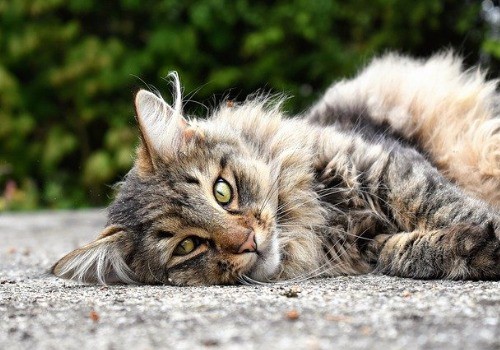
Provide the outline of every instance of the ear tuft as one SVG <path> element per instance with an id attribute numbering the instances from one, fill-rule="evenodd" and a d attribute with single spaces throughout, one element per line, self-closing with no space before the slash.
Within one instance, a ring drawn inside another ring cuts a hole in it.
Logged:
<path id="1" fill-rule="evenodd" d="M 185 129 L 183 134 L 183 138 L 184 138 L 186 142 L 190 142 L 194 140 L 199 143 L 203 143 L 205 140 L 205 135 L 203 131 L 199 128 L 195 126 L 190 126 Z"/>
<path id="2" fill-rule="evenodd" d="M 51 272 L 58 277 L 75 280 L 80 282 L 91 283 L 108 284 L 119 283 L 134 284 L 138 283 L 135 276 L 134 272 L 129 268 L 124 259 L 127 248 L 127 240 L 126 233 L 111 225 L 103 231 L 98 239 L 68 254 L 61 259 L 52 267 Z"/>

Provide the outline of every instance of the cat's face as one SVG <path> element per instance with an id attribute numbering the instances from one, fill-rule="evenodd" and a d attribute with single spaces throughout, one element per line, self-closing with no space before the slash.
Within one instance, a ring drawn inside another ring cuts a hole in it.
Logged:
<path id="1" fill-rule="evenodd" d="M 244 274 L 256 279 L 264 280 L 270 277 L 275 270 L 278 262 L 274 214 L 276 206 L 276 195 L 271 187 L 271 169 L 264 163 L 255 159 L 236 137 L 232 138 L 230 130 L 223 133 L 209 129 L 210 125 L 197 126 L 196 134 L 178 157 L 167 161 L 157 160 L 153 170 L 142 171 L 136 167 L 136 173 L 130 175 L 122 186 L 122 192 L 111 209 L 111 219 L 121 225 L 128 225 L 138 241 L 135 252 L 129 263 L 141 280 L 149 283 L 198 284 L 233 283 Z M 132 201 L 128 206 L 134 213 L 119 203 L 123 200 Z"/>
<path id="2" fill-rule="evenodd" d="M 108 226 L 97 240 L 68 254 L 52 267 L 57 276 L 101 283 L 122 282 L 158 283 L 182 285 L 218 284 L 236 283 L 245 276 L 260 281 L 270 280 L 277 271 L 280 259 L 276 234 L 277 185 L 273 168 L 257 158 L 257 152 L 235 131 L 215 120 L 188 123 L 179 113 L 179 108 L 172 108 L 155 95 L 142 90 L 136 97 L 136 108 L 142 136 L 142 141 L 134 167 L 121 186 L 120 192 L 111 207 Z"/>

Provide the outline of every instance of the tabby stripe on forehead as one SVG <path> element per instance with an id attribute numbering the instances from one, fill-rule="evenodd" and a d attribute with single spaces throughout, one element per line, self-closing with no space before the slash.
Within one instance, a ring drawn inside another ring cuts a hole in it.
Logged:
<path id="1" fill-rule="evenodd" d="M 238 195 L 239 202 L 240 206 L 244 206 L 250 203 L 251 203 L 252 199 L 250 194 L 242 187 L 242 182 L 241 184 L 240 179 L 237 174 L 234 174 L 234 178 Z"/>
<path id="2" fill-rule="evenodd" d="M 221 157 L 220 161 L 220 165 L 221 169 L 222 169 L 226 168 L 229 156 L 228 154 L 225 154 Z"/>
<path id="3" fill-rule="evenodd" d="M 188 211 L 179 211 L 178 208 L 174 208 L 162 213 L 159 217 L 166 216 L 177 219 L 181 222 L 182 227 L 186 228 L 187 227 L 202 227 L 206 224 L 203 219 L 204 215 L 206 217 L 212 215 L 211 212 L 195 210 L 197 209 L 194 207 L 187 207 L 183 207 Z M 194 213 L 201 214 L 199 215 L 194 215 Z M 179 207 L 182 205 L 178 205 Z M 184 215 L 180 213 L 184 213 Z"/>
<path id="4" fill-rule="evenodd" d="M 189 175 L 185 175 L 184 179 L 185 181 L 186 182 L 192 184 L 198 184 L 199 186 L 200 182 L 196 177 Z"/>
<path id="5" fill-rule="evenodd" d="M 187 208 L 191 209 L 195 209 L 195 208 L 191 203 L 187 197 L 187 195 L 183 193 L 178 193 L 182 196 L 180 198 L 172 197 L 171 196 L 170 200 L 175 206 Z"/>

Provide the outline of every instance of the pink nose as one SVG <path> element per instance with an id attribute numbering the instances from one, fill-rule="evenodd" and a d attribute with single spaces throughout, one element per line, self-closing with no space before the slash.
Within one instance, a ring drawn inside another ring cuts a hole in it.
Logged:
<path id="1" fill-rule="evenodd" d="M 244 253 L 256 252 L 257 248 L 257 245 L 255 239 L 255 235 L 253 231 L 250 231 L 245 242 L 239 247 L 238 252 L 239 254 Z"/>

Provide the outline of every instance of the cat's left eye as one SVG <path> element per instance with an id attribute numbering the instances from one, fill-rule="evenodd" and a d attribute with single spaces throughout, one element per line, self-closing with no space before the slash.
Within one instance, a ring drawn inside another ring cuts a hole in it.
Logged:
<path id="1" fill-rule="evenodd" d="M 232 193 L 232 189 L 228 182 L 225 180 L 221 178 L 220 178 L 215 182 L 213 192 L 214 190 L 214 196 L 218 203 L 222 205 L 226 205 L 230 203 L 232 199 L 233 194 Z"/>
<path id="2" fill-rule="evenodd" d="M 181 256 L 186 255 L 190 253 L 196 249 L 201 243 L 201 240 L 196 237 L 188 237 L 179 243 L 173 252 L 173 255 Z"/>

